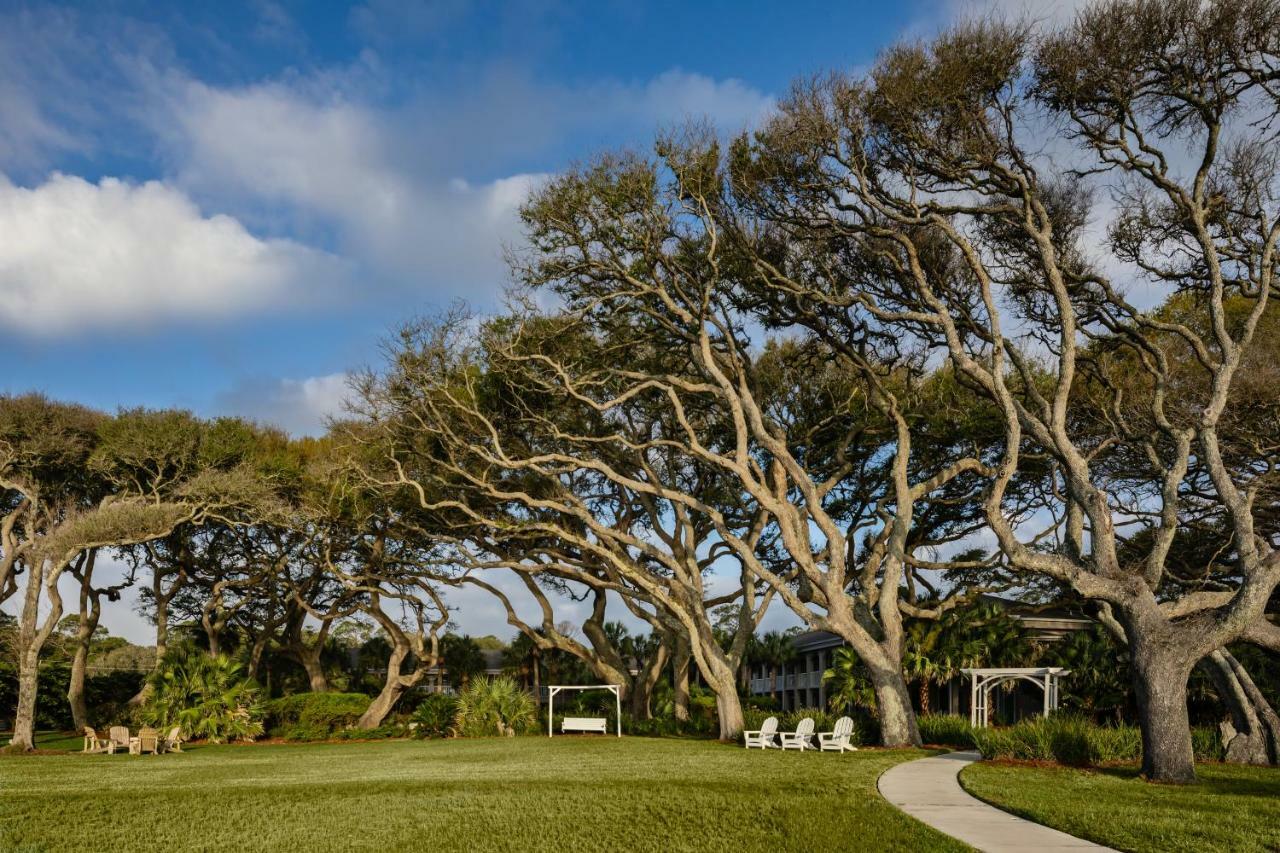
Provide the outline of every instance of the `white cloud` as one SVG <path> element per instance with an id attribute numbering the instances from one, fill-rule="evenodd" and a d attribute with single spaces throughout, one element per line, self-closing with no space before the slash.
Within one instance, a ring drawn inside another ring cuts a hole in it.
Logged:
<path id="1" fill-rule="evenodd" d="M 349 397 L 349 375 L 339 372 L 331 374 L 301 379 L 257 379 L 244 381 L 237 387 L 218 395 L 215 406 L 219 413 L 237 415 L 280 427 L 293 435 L 318 435 L 323 433 L 329 419 L 343 415 L 345 403 Z"/>
<path id="2" fill-rule="evenodd" d="M 422 97 L 398 109 L 370 107 L 359 96 L 370 67 L 360 64 L 348 77 L 294 78 L 235 89 L 221 89 L 184 78 L 165 77 L 158 85 L 164 107 L 155 124 L 165 137 L 182 186 L 226 206 L 266 204 L 291 218 L 293 227 L 321 229 L 335 238 L 338 249 L 381 275 L 428 289 L 437 302 L 460 296 L 482 302 L 496 295 L 508 277 L 502 249 L 520 240 L 518 207 L 544 175 L 524 171 L 476 181 L 468 176 L 475 171 L 490 174 L 507 158 L 524 161 L 583 129 L 635 128 L 645 138 L 662 124 L 705 115 L 730 132 L 758 121 L 774 101 L 737 80 L 722 81 L 674 70 L 639 85 L 603 81 L 578 90 L 543 86 L 499 75 L 482 82 L 470 96 Z"/>
<path id="3" fill-rule="evenodd" d="M 953 18 L 970 19 L 994 15 L 1012 20 L 1024 20 L 1043 25 L 1060 25 L 1072 23 L 1077 12 L 1088 4 L 1089 0 L 948 0 L 947 5 Z"/>
<path id="4" fill-rule="evenodd" d="M 38 187 L 19 187 L 0 174 L 0 315 L 0 324 L 27 334 L 51 335 L 87 327 L 142 326 L 164 319 L 220 319 L 279 302 L 303 280 L 322 286 L 335 272 L 332 258 L 288 240 L 255 238 L 232 216 L 205 216 L 183 192 L 155 180 L 137 186 L 111 177 L 94 184 L 77 177 L 55 173 Z"/>
<path id="5" fill-rule="evenodd" d="M 670 70 L 653 79 L 640 89 L 620 87 L 611 99 L 623 110 L 635 110 L 658 124 L 692 118 L 708 118 L 721 131 L 733 133 L 759 123 L 774 107 L 774 99 L 737 79 L 717 80 L 703 75 L 676 70 Z"/>

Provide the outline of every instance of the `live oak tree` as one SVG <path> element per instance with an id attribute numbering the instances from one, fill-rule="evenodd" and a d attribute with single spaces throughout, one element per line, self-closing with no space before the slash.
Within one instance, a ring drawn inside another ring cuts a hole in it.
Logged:
<path id="1" fill-rule="evenodd" d="M 545 353 L 556 338 L 563 348 L 595 347 L 571 326 L 529 317 L 484 324 L 477 336 L 464 317 L 406 328 L 386 376 L 369 376 L 362 391 L 370 420 L 378 426 L 378 455 L 389 465 L 391 477 L 371 477 L 379 486 L 407 491 L 440 520 L 436 526 L 498 566 L 524 572 L 549 573 L 599 592 L 614 592 L 676 636 L 688 638 L 691 654 L 718 699 L 722 737 L 732 738 L 743 728 L 735 671 L 749 634 L 773 593 L 757 596 L 756 585 L 741 564 L 735 570 L 747 581 L 723 598 L 706 589 L 706 575 L 716 560 L 737 555 L 717 538 L 728 532 L 750 550 L 759 545 L 764 524 L 758 515 L 740 514 L 736 497 L 728 514 L 688 496 L 700 482 L 710 496 L 715 472 L 699 469 L 644 435 L 668 414 L 641 401 L 623 419 L 607 425 L 636 437 L 635 442 L 601 442 L 599 430 L 606 426 L 594 411 L 558 390 L 548 388 L 529 352 Z M 729 649 L 720 646 L 708 610 L 724 601 L 736 601 L 749 617 Z M 526 335 L 538 337 L 532 349 Z"/>
<path id="2" fill-rule="evenodd" d="M 561 466 L 596 472 L 612 484 L 670 504 L 670 511 L 707 518 L 719 545 L 743 566 L 747 585 L 760 583 L 815 629 L 832 630 L 854 646 L 870 670 L 880 701 L 882 738 L 887 745 L 920 742 L 902 672 L 902 610 L 915 608 L 917 616 L 938 615 L 946 596 L 943 583 L 913 602 L 903 600 L 902 588 L 952 568 L 919 552 L 962 539 L 979 528 L 972 476 L 987 470 L 990 442 L 951 441 L 948 454 L 914 447 L 910 422 L 919 412 L 919 394 L 911 366 L 870 349 L 815 339 L 764 345 L 749 332 L 752 322 L 783 326 L 741 287 L 750 267 L 734 222 L 726 221 L 717 147 L 704 133 L 701 141 L 663 141 L 659 163 L 630 155 L 609 155 L 549 182 L 523 210 L 532 246 L 516 263 L 526 286 L 554 291 L 567 308 L 557 319 L 525 317 L 513 321 L 519 344 L 502 357 L 523 371 L 518 387 L 538 399 L 559 399 L 577 407 L 595 432 L 556 431 L 555 441 L 578 442 L 580 449 L 556 459 Z M 746 538 L 702 489 L 660 483 L 649 470 L 629 478 L 626 468 L 600 465 L 602 453 L 662 453 L 668 466 L 710 473 L 757 528 Z M 916 524 L 915 506 L 930 498 L 934 508 L 968 503 L 968 514 L 937 512 L 934 522 Z M 638 424 L 637 410 L 656 414 Z M 575 350 L 565 340 L 590 341 Z M 552 322 L 555 336 L 538 336 Z"/>
<path id="3" fill-rule="evenodd" d="M 182 413 L 131 411 L 110 418 L 81 408 L 53 403 L 36 396 L 0 400 L 0 423 L 4 424 L 0 461 L 5 487 L 20 492 L 33 505 L 22 553 L 26 586 L 18 641 L 19 691 L 12 747 L 30 750 L 34 745 L 34 715 L 40 654 L 64 614 L 59 580 L 69 569 L 84 567 L 88 554 L 105 549 L 126 547 L 171 534 L 179 525 L 226 517 L 270 502 L 260 478 L 248 469 L 241 458 L 208 452 L 217 447 L 217 429 Z"/>
<path id="4" fill-rule="evenodd" d="M 99 550 L 93 549 L 81 553 L 67 570 L 79 584 L 79 610 L 74 619 L 73 649 L 67 696 L 75 729 L 82 730 L 89 722 L 89 714 L 85 698 L 85 682 L 91 645 L 99 626 L 104 596 L 109 602 L 119 602 L 122 591 L 133 585 L 135 579 L 132 573 L 127 573 L 115 583 L 102 585 L 95 582 L 94 576 Z"/>
<path id="5" fill-rule="evenodd" d="M 807 248 L 745 273 L 759 287 L 781 292 L 820 324 L 892 334 L 949 363 L 959 377 L 1000 411 L 1004 441 L 985 489 L 985 517 L 1012 569 L 1049 579 L 1108 607 L 1128 641 L 1143 733 L 1143 773 L 1152 780 L 1187 783 L 1195 778 L 1186 700 L 1187 676 L 1198 661 L 1260 625 L 1280 571 L 1275 536 L 1260 526 L 1256 466 L 1233 465 L 1221 436 L 1234 388 L 1275 290 L 1276 242 L 1280 235 L 1274 131 L 1280 7 L 1258 0 L 1131 2 L 1091 5 L 1072 25 L 1038 36 L 1025 27 L 988 23 L 959 27 L 931 42 L 894 47 L 863 77 L 836 75 L 800 85 L 762 132 L 735 145 L 724 210 L 746 237 L 775 228 L 790 246 Z M 1234 572 L 1224 588 L 1173 588 L 1167 582 L 1171 550 L 1191 504 L 1220 518 Z M 1052 535 L 1011 518 L 1006 502 L 1010 485 L 1032 457 L 1051 464 L 1057 504 Z M 1072 418 L 1083 402 L 1084 377 L 1110 392 L 1108 431 L 1081 430 Z M 1125 296 L 1139 286 L 1182 295 L 1186 320 L 1165 320 Z M 1133 401 L 1106 380 L 1105 360 L 1123 352 L 1145 394 Z M 1143 478 L 1118 488 L 1106 475 L 1108 460 L 1121 453 L 1145 460 Z M 1121 559 L 1122 542 L 1135 525 L 1151 531 L 1138 559 Z M 1111 210 L 1095 205 L 1099 190 L 1110 193 Z M 1203 381 L 1182 382 L 1188 368 Z"/>

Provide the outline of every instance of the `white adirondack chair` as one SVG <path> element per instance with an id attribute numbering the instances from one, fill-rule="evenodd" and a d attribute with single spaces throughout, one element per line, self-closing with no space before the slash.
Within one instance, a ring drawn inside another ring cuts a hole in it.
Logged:
<path id="1" fill-rule="evenodd" d="M 181 745 L 183 741 L 180 726 L 173 726 L 164 738 L 161 747 L 162 751 L 167 752 L 182 752 Z"/>
<path id="2" fill-rule="evenodd" d="M 83 750 L 84 754 L 106 753 L 111 751 L 111 742 L 109 738 L 105 738 L 99 737 L 95 730 L 91 727 L 86 726 L 84 730 L 84 743 Z"/>
<path id="3" fill-rule="evenodd" d="M 128 752 L 131 748 L 131 738 L 128 728 L 123 726 L 112 726 L 109 730 L 109 753 L 114 754 L 115 749 L 122 749 Z"/>
<path id="4" fill-rule="evenodd" d="M 757 747 L 761 749 L 776 746 L 774 741 L 778 723 L 777 717 L 771 716 L 763 721 L 761 730 L 749 730 L 743 732 L 745 748 Z"/>
<path id="5" fill-rule="evenodd" d="M 824 751 L 857 751 L 857 747 L 852 744 L 852 734 L 854 726 L 853 720 L 846 716 L 838 719 L 834 725 L 834 731 L 818 733 L 819 750 Z"/>
<path id="6" fill-rule="evenodd" d="M 796 749 L 800 751 L 814 748 L 810 742 L 816 724 L 812 718 L 806 717 L 799 722 L 794 732 L 782 732 L 778 734 L 782 749 Z"/>

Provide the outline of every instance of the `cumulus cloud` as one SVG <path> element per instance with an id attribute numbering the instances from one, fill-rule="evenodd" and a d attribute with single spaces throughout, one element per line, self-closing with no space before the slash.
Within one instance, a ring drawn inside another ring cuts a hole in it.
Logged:
<path id="1" fill-rule="evenodd" d="M 509 160 L 524 160 L 583 128 L 624 126 L 650 133 L 659 125 L 705 115 L 731 132 L 758 121 L 773 104 L 771 98 L 736 80 L 721 81 L 673 70 L 644 83 L 601 82 L 581 89 L 541 86 L 501 76 L 480 84 L 476 96 L 450 101 L 424 96 L 395 111 L 362 103 L 350 81 L 292 79 L 227 90 L 191 80 L 167 81 L 165 118 L 159 121 L 178 167 L 178 181 L 193 192 L 231 206 L 249 199 L 286 211 L 298 228 L 328 229 L 340 250 L 378 273 L 429 291 L 437 300 L 460 296 L 480 301 L 496 295 L 507 277 L 502 250 L 521 239 L 517 210 L 543 173 L 517 171 L 477 180 L 469 176 L 480 170 L 491 174 Z"/>
<path id="2" fill-rule="evenodd" d="M 331 374 L 299 379 L 250 379 L 219 395 L 215 402 L 215 408 L 221 413 L 236 415 L 279 427 L 294 435 L 318 435 L 323 433 L 330 418 L 342 416 L 349 393 L 349 375 L 339 372 Z"/>
<path id="3" fill-rule="evenodd" d="M 0 174 L 0 301 L 0 324 L 27 334 L 55 334 L 86 327 L 143 326 L 165 319 L 219 319 L 279 302 L 305 281 L 320 287 L 333 278 L 335 262 L 326 255 L 288 240 L 255 238 L 238 220 L 226 215 L 205 216 L 186 194 L 157 180 L 137 185 L 108 177 L 95 184 L 78 177 L 55 173 L 38 187 L 19 187 Z"/>

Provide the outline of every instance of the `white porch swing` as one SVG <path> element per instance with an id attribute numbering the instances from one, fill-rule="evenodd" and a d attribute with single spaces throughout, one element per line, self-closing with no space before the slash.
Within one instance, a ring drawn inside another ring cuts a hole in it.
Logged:
<path id="1" fill-rule="evenodd" d="M 1070 674 L 1069 670 L 1058 667 L 1037 667 L 1016 668 L 967 668 L 960 671 L 971 677 L 970 724 L 975 727 L 987 727 L 989 723 L 990 692 L 1001 684 L 1022 679 L 1038 686 L 1043 690 L 1043 716 L 1047 717 L 1059 708 L 1059 678 Z"/>
<path id="2" fill-rule="evenodd" d="M 548 736 L 553 737 L 554 698 L 561 691 L 608 690 L 614 694 L 616 707 L 616 735 L 621 738 L 621 706 L 620 699 L 621 685 L 611 684 L 602 684 L 598 685 L 553 685 L 548 687 Z M 562 734 L 568 732 L 596 732 L 607 735 L 607 720 L 603 718 L 575 718 L 565 718 L 562 724 Z"/>

